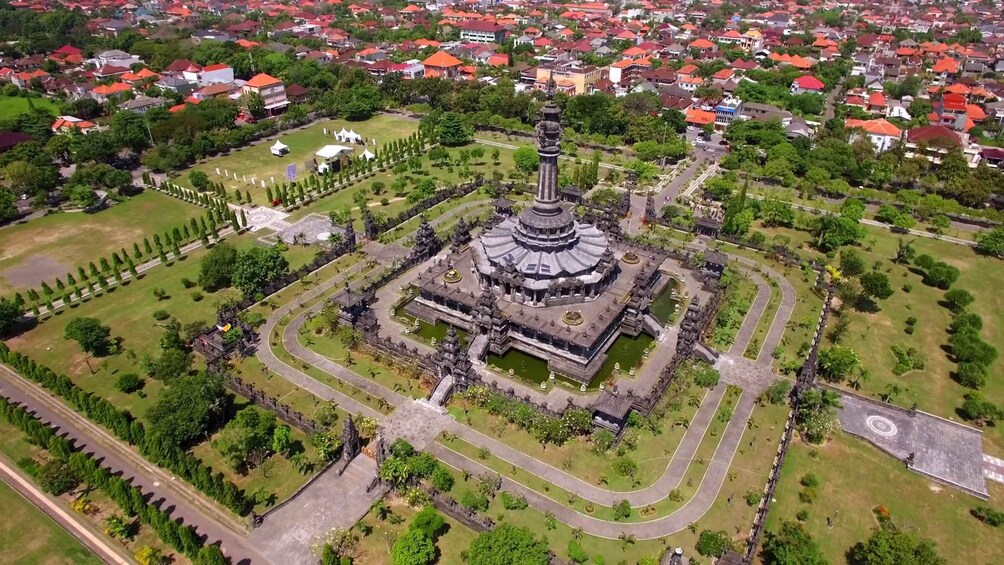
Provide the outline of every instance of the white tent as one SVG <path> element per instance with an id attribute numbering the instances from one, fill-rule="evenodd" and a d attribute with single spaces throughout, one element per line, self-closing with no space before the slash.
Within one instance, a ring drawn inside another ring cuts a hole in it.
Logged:
<path id="1" fill-rule="evenodd" d="M 283 156 L 284 154 L 289 152 L 289 147 L 281 142 L 282 141 L 277 140 L 270 148 L 271 153 L 276 156 Z"/>
<path id="2" fill-rule="evenodd" d="M 330 169 L 330 165 L 326 162 L 323 162 L 318 165 L 317 170 L 318 174 L 323 174 L 327 173 Z"/>
<path id="3" fill-rule="evenodd" d="M 326 145 L 316 152 L 315 155 L 325 161 L 329 161 L 345 153 L 352 153 L 352 148 L 339 145 Z"/>
<path id="4" fill-rule="evenodd" d="M 358 134 L 352 130 L 347 132 L 345 141 L 356 143 L 360 142 L 362 140 L 362 136 Z"/>
<path id="5" fill-rule="evenodd" d="M 376 156 L 367 149 L 361 155 L 362 158 L 368 161 L 375 159 Z"/>

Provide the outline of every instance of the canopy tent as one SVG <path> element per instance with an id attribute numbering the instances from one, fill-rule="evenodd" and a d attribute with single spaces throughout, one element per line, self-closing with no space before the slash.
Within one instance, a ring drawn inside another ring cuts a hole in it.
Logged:
<path id="1" fill-rule="evenodd" d="M 367 149 L 361 155 L 361 157 L 367 161 L 369 161 L 375 159 L 375 154 L 371 152 Z"/>
<path id="2" fill-rule="evenodd" d="M 317 172 L 322 175 L 326 173 L 330 170 L 331 170 L 331 166 L 326 162 L 321 162 L 317 167 Z"/>
<path id="3" fill-rule="evenodd" d="M 277 140 L 270 148 L 270 152 L 274 155 L 280 157 L 289 152 L 289 147 L 281 142 L 282 141 Z"/>
<path id="4" fill-rule="evenodd" d="M 339 141 L 351 143 L 357 143 L 361 142 L 362 136 L 351 130 L 347 131 L 343 128 L 342 130 L 338 132 L 335 136 Z"/>
<path id="5" fill-rule="evenodd" d="M 338 157 L 344 154 L 352 154 L 352 148 L 339 145 L 326 145 L 316 152 L 315 155 L 325 161 L 329 161 Z"/>

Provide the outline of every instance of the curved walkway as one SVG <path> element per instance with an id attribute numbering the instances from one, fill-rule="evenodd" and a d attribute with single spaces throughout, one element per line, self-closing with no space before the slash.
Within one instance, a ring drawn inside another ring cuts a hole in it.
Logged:
<path id="1" fill-rule="evenodd" d="M 543 512 L 551 512 L 562 522 L 599 537 L 617 539 L 623 532 L 639 539 L 650 539 L 678 532 L 697 520 L 707 512 L 718 495 L 755 405 L 756 394 L 749 390 L 739 397 L 734 412 L 698 487 L 690 500 L 671 514 L 648 521 L 627 523 L 606 521 L 582 513 L 537 491 L 503 476 L 503 485 L 507 490 L 524 495 L 533 507 Z M 455 421 L 448 422 L 445 429 L 474 446 L 487 448 L 498 458 L 520 467 L 585 500 L 608 506 L 625 499 L 635 508 L 656 503 L 666 498 L 681 482 L 725 394 L 728 380 L 722 383 L 707 393 L 691 424 L 662 475 L 650 486 L 633 491 L 612 491 L 593 485 Z M 347 369 L 333 361 L 303 347 L 298 340 L 298 330 L 307 319 L 304 311 L 292 319 L 282 331 L 283 344 L 293 356 L 395 406 L 400 406 L 409 401 L 406 397 Z M 260 353 L 263 361 L 276 373 L 323 398 L 333 398 L 351 411 L 361 404 L 276 359 L 269 346 Z M 779 281 L 782 289 L 782 302 L 774 316 L 764 347 L 772 350 L 779 342 L 795 304 L 794 290 L 784 277 L 762 264 L 740 257 L 732 257 L 741 263 L 758 266 L 763 273 Z M 758 299 L 743 322 L 733 348 L 740 351 L 745 349 L 769 303 L 770 289 L 761 276 L 753 274 L 758 286 Z M 439 443 L 432 442 L 426 449 L 453 467 L 476 474 L 490 470 L 486 466 Z M 337 285 L 349 275 L 347 271 L 312 289 L 309 298 L 298 300 L 297 304 L 318 296 Z M 291 304 L 278 309 L 266 323 L 263 335 L 270 336 L 279 319 L 293 311 L 298 305 Z M 467 208 L 459 207 L 436 219 L 437 224 Z M 384 422 L 387 418 L 364 406 L 362 412 Z M 769 368 L 760 367 L 761 372 L 769 372 Z"/>

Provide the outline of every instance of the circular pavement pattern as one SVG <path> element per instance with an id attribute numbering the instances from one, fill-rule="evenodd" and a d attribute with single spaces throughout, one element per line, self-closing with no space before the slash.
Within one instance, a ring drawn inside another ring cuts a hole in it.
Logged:
<path id="1" fill-rule="evenodd" d="M 316 235 L 317 242 L 318 241 L 326 241 L 330 238 L 331 234 L 330 232 L 321 232 Z"/>
<path id="2" fill-rule="evenodd" d="M 866 418 L 866 426 L 873 432 L 880 436 L 888 438 L 896 436 L 898 432 L 897 426 L 890 420 L 882 416 L 873 415 Z"/>

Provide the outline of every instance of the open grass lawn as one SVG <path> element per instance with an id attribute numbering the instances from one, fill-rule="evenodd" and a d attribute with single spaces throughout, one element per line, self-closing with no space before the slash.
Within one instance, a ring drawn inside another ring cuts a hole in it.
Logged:
<path id="1" fill-rule="evenodd" d="M 0 562 L 21 565 L 60 565 L 67 564 L 96 565 L 102 562 L 69 533 L 4 483 L 0 481 L 0 504 L 9 518 L 0 521 L 0 546 L 4 552 Z M 12 464 L 24 458 L 32 458 L 41 461 L 47 456 L 41 449 L 27 442 L 22 432 L 3 420 L 0 424 L 0 455 Z M 144 546 L 154 547 L 178 565 L 191 563 L 184 555 L 176 553 L 160 540 L 156 533 L 147 526 L 140 524 L 136 536 L 126 543 L 127 552 L 132 553 Z M 122 514 L 121 509 L 101 491 L 91 491 L 86 497 L 94 505 L 94 512 L 87 514 L 75 514 L 99 533 L 103 530 L 102 521 L 108 516 L 115 513 Z M 72 492 L 59 497 L 67 512 L 74 513 L 69 504 L 75 499 Z"/>
<path id="2" fill-rule="evenodd" d="M 16 96 L 0 96 L 0 119 L 6 119 L 30 112 L 29 102 L 27 98 Z M 32 97 L 31 102 L 35 109 L 43 109 L 48 110 L 55 114 L 59 114 L 59 106 L 50 99 L 42 97 Z"/>
<path id="3" fill-rule="evenodd" d="M 203 215 L 206 210 L 155 191 L 147 191 L 93 214 L 80 212 L 53 214 L 29 222 L 0 229 L 0 293 L 8 294 L 14 291 L 35 287 L 43 281 L 53 286 L 56 276 L 65 281 L 68 271 L 76 276 L 77 267 L 92 261 L 97 264 L 101 257 L 110 258 L 111 254 L 123 248 L 131 255 L 133 242 L 142 244 L 143 238 L 181 226 L 191 217 Z"/>
<path id="4" fill-rule="evenodd" d="M 600 485 L 602 477 L 605 481 L 604 488 L 614 491 L 628 491 L 646 487 L 659 478 L 672 458 L 687 429 L 682 424 L 691 420 L 698 409 L 692 399 L 701 400 L 707 391 L 693 385 L 677 394 L 675 402 L 680 404 L 679 410 L 667 410 L 665 416 L 657 424 L 659 434 L 654 433 L 648 429 L 633 429 L 626 432 L 637 438 L 637 449 L 626 451 L 626 456 L 637 463 L 638 469 L 633 479 L 618 475 L 612 468 L 615 456 L 595 452 L 591 449 L 587 438 L 573 438 L 561 446 L 544 446 L 530 433 L 500 417 L 489 414 L 486 410 L 458 397 L 451 400 L 451 410 L 457 419 L 476 430 L 509 446 L 591 484 Z M 663 403 L 668 404 L 675 401 L 668 398 Z"/>
<path id="5" fill-rule="evenodd" d="M 921 275 L 906 266 L 892 263 L 900 240 L 911 241 L 918 254 L 928 254 L 959 269 L 960 277 L 952 287 L 968 290 L 977 300 L 968 308 L 983 318 L 982 338 L 1004 354 L 1004 299 L 995 286 L 1004 272 L 1004 264 L 1000 260 L 979 255 L 969 247 L 933 239 L 898 235 L 883 229 L 865 226 L 867 236 L 855 249 L 870 268 L 877 263 L 881 271 L 887 274 L 895 291 L 889 299 L 877 301 L 878 311 L 860 311 L 852 307 L 844 307 L 843 312 L 852 322 L 841 343 L 856 352 L 871 376 L 861 382 L 860 392 L 876 398 L 888 392 L 891 384 L 901 388 L 890 400 L 897 405 L 909 407 L 916 403 L 920 409 L 961 422 L 957 410 L 969 390 L 950 378 L 956 366 L 949 358 L 944 348 L 949 336 L 947 329 L 951 321 L 951 313 L 939 304 L 945 291 L 923 284 Z M 798 302 L 782 344 L 781 367 L 802 359 L 796 354 L 809 340 L 821 301 L 811 290 L 812 278 L 793 269 L 783 270 L 775 264 L 775 269 L 785 274 L 795 287 Z M 916 349 L 924 359 L 926 368 L 896 376 L 891 372 L 897 361 L 891 349 L 894 344 Z M 770 239 L 777 235 L 787 236 L 803 256 L 819 258 L 836 265 L 839 259 L 828 260 L 807 245 L 811 236 L 806 232 L 781 228 L 758 228 Z M 1000 374 L 1004 361 L 998 359 L 989 369 L 988 382 L 982 391 L 986 397 L 997 403 L 1004 402 L 1004 381 L 994 377 Z M 985 450 L 994 455 L 1004 454 L 1004 425 L 984 429 Z M 911 317 L 918 319 L 913 335 L 906 333 L 906 320 Z M 729 251 L 753 257 L 755 252 L 727 246 Z M 830 316 L 828 330 L 833 328 L 839 318 Z M 828 338 L 822 347 L 832 346 Z"/>
<path id="6" fill-rule="evenodd" d="M 768 517 L 768 531 L 775 529 L 782 520 L 794 520 L 797 512 L 804 509 L 810 513 L 805 526 L 819 544 L 830 563 L 845 563 L 844 553 L 853 545 L 866 539 L 878 525 L 871 509 L 881 505 L 887 507 L 892 519 L 899 528 L 914 531 L 937 542 L 939 553 L 951 563 L 995 564 L 1004 562 L 1004 549 L 1000 532 L 978 521 L 969 514 L 969 509 L 983 503 L 974 497 L 940 485 L 906 469 L 901 463 L 863 441 L 839 432 L 821 447 L 812 447 L 796 441 L 790 448 L 775 497 L 776 501 Z M 805 473 L 815 473 L 821 481 L 819 500 L 811 505 L 799 501 L 800 479 Z M 997 508 L 1004 488 L 988 481 Z M 827 528 L 826 517 L 833 519 L 833 528 Z"/>
<path id="7" fill-rule="evenodd" d="M 157 310 L 166 310 L 183 324 L 200 320 L 210 323 L 215 320 L 217 305 L 224 297 L 238 291 L 229 289 L 210 294 L 197 288 L 186 289 L 181 279 L 198 280 L 200 261 L 207 251 L 201 248 L 168 266 L 160 266 L 123 286 L 113 287 L 93 298 L 58 311 L 56 316 L 47 318 L 34 328 L 8 341 L 10 346 L 70 377 L 85 389 L 101 396 L 141 418 L 155 401 L 163 385 L 149 377 L 141 394 L 125 394 L 115 389 L 115 382 L 119 375 L 126 373 L 141 373 L 139 362 L 144 354 L 159 355 L 159 341 L 163 333 L 153 314 Z M 76 343 L 63 338 L 66 325 L 76 317 L 94 317 L 111 328 L 112 337 L 121 339 L 122 353 L 102 358 L 88 358 Z M 246 234 L 225 240 L 239 249 L 256 245 L 256 234 Z M 299 248 L 292 248 L 291 268 L 297 268 L 304 260 Z M 152 293 L 157 288 L 165 289 L 169 298 L 158 300 Z M 193 292 L 205 295 L 198 301 L 194 300 Z"/>
<path id="8" fill-rule="evenodd" d="M 720 351 L 728 351 L 732 346 L 739 331 L 747 316 L 758 293 L 758 287 L 748 275 L 741 271 L 735 270 L 732 285 L 727 291 L 710 329 L 709 345 Z"/>
<path id="9" fill-rule="evenodd" d="M 10 564 L 39 565 L 73 564 L 88 565 L 97 565 L 101 563 L 99 559 L 65 530 L 5 483 L 0 480 L 0 504 L 9 518 L 0 522 L 0 544 L 4 549 L 3 562 Z"/>
<path id="10" fill-rule="evenodd" d="M 314 159 L 314 153 L 329 144 L 351 146 L 357 155 L 368 149 L 374 151 L 373 139 L 377 141 L 376 150 L 396 139 L 408 137 L 417 130 L 418 122 L 389 115 L 381 114 L 362 122 L 350 122 L 343 120 L 330 120 L 318 122 L 305 128 L 280 134 L 277 138 L 291 149 L 283 158 L 271 155 L 270 148 L 274 143 L 274 139 L 264 140 L 256 144 L 208 160 L 182 172 L 173 182 L 191 189 L 188 176 L 191 171 L 198 170 L 206 173 L 213 182 L 222 182 L 230 194 L 235 190 L 250 191 L 253 202 L 260 205 L 267 204 L 266 190 L 261 187 L 261 180 L 265 180 L 270 186 L 272 176 L 278 184 L 285 180 L 286 166 L 296 163 L 297 169 L 297 179 L 309 176 L 304 169 L 304 162 Z M 351 145 L 338 141 L 332 134 L 343 129 L 355 131 L 366 139 L 367 145 Z M 223 171 L 229 171 L 232 176 L 227 180 L 223 175 Z M 240 180 L 233 180 L 233 172 L 242 175 Z M 258 180 L 255 186 L 250 185 L 251 176 Z M 247 176 L 248 182 L 243 182 L 243 176 Z M 323 134 L 326 127 L 329 135 Z M 221 174 L 217 175 L 217 167 Z"/>
<path id="11" fill-rule="evenodd" d="M 372 528 L 372 532 L 367 535 L 359 534 L 360 538 L 354 557 L 356 563 L 364 563 L 368 565 L 391 565 L 391 550 L 397 537 L 408 531 L 417 511 L 406 504 L 401 498 L 391 495 L 385 499 L 385 504 L 396 515 L 404 520 L 398 524 L 392 524 L 389 519 L 380 520 L 372 510 L 359 522 Z M 447 527 L 436 542 L 439 557 L 436 562 L 439 565 L 464 565 L 459 552 L 466 550 L 477 535 L 474 531 L 445 514 L 440 513 L 446 521 Z"/>

